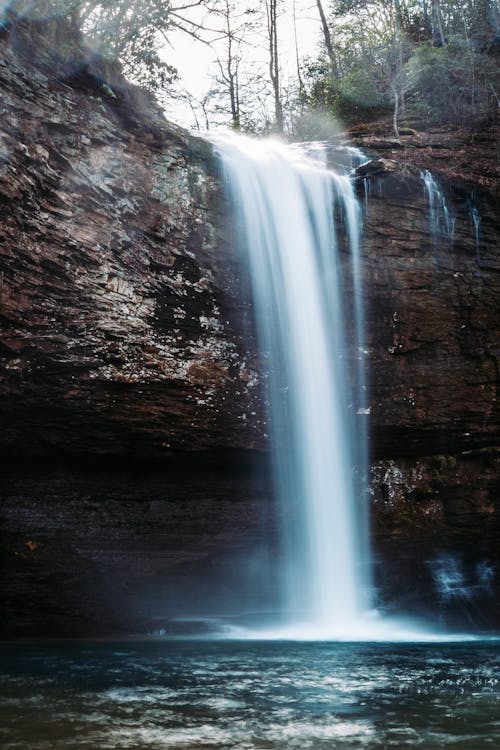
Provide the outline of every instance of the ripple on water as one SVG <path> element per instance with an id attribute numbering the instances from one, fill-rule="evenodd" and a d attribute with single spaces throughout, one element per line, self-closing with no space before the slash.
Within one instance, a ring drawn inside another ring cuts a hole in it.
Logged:
<path id="1" fill-rule="evenodd" d="M 500 746 L 500 644 L 481 645 L 283 644 L 166 643 L 72 649 L 70 655 L 61 647 L 3 650 L 0 654 L 0 740 L 3 750 L 233 750 L 400 750 L 405 747 L 426 750 L 486 750 Z"/>
<path id="2" fill-rule="evenodd" d="M 147 726 L 117 729 L 111 732 L 107 740 L 102 744 L 103 748 L 159 748 L 169 749 L 182 748 L 184 750 L 194 750 L 198 748 L 217 748 L 234 747 L 234 737 L 231 731 L 209 725 L 195 725 L 195 726 L 165 730 L 154 726 Z"/>

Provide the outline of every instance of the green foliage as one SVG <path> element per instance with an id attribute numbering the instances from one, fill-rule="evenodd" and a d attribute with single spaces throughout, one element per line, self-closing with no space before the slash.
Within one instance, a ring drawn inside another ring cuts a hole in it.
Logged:
<path id="1" fill-rule="evenodd" d="M 303 104 L 315 111 L 330 112 L 333 117 L 351 122 L 360 121 L 369 116 L 376 116 L 390 108 L 390 101 L 387 95 L 380 92 L 373 77 L 364 66 L 354 67 L 341 77 L 334 79 L 330 72 L 327 62 L 323 60 L 319 62 L 310 64 L 305 72 L 305 81 L 307 85 L 307 90 L 303 97 Z"/>
<path id="2" fill-rule="evenodd" d="M 265 132 L 286 112 L 289 133 L 301 137 L 322 137 L 338 119 L 346 125 L 392 115 L 396 136 L 400 119 L 416 115 L 434 122 L 461 123 L 490 116 L 498 109 L 500 88 L 498 58 L 500 51 L 500 19 L 497 0 L 333 0 L 317 4 L 325 11 L 317 26 L 323 30 L 324 45 L 316 60 L 299 63 L 300 30 L 297 26 L 297 87 L 281 82 L 277 47 L 269 57 L 270 28 L 267 10 L 281 8 L 281 14 L 290 13 L 290 3 L 255 0 L 249 8 L 235 0 L 10 0 L 6 7 L 35 21 L 63 15 L 82 30 L 89 45 L 108 60 L 119 58 L 127 77 L 156 92 L 168 90 L 176 77 L 175 68 L 164 59 L 172 28 L 209 42 L 209 30 L 219 46 L 214 47 L 219 70 L 209 91 L 199 101 L 187 94 L 194 115 L 197 108 L 207 128 L 211 117 L 245 130 Z M 200 7 L 206 12 L 200 24 L 189 19 L 189 9 Z M 254 50 L 261 45 L 267 60 L 256 63 Z M 221 39 L 227 47 L 221 54 Z"/>
<path id="3" fill-rule="evenodd" d="M 498 85 L 498 68 L 496 59 L 488 54 L 477 53 L 469 42 L 462 37 L 453 36 L 445 47 L 433 47 L 428 44 L 417 47 L 407 64 L 410 90 L 410 112 L 436 122 L 446 121 L 460 123 L 487 116 L 496 105 L 496 99 L 494 95 Z"/>
<path id="4" fill-rule="evenodd" d="M 424 117 L 431 122 L 463 123 L 488 117 L 497 110 L 500 90 L 498 56 L 500 49 L 500 24 L 497 0 L 375 0 L 334 0 L 330 5 L 329 35 L 335 55 L 335 67 L 329 66 L 326 46 L 318 60 L 309 62 L 304 71 L 305 92 L 301 97 L 302 110 L 332 115 L 347 125 L 392 114 L 395 133 L 399 134 L 398 123 L 402 118 L 414 116 Z M 437 21 L 431 12 L 438 7 L 444 40 L 442 45 L 433 27 Z"/>
<path id="5" fill-rule="evenodd" d="M 164 46 L 168 31 L 179 24 L 178 8 L 172 6 L 171 2 L 163 0 L 13 0 L 8 6 L 11 13 L 35 22 L 53 20 L 59 17 L 70 19 L 83 32 L 88 46 L 109 60 L 120 60 L 126 76 L 149 89 L 157 91 L 169 86 L 176 78 L 176 69 L 161 57 L 160 50 Z M 181 3 L 182 10 L 195 3 Z"/>
<path id="6" fill-rule="evenodd" d="M 358 66 L 352 69 L 339 81 L 339 94 L 341 99 L 345 102 L 362 109 L 369 109 L 378 108 L 389 105 L 387 95 L 381 92 L 373 77 L 365 67 Z"/>
<path id="7" fill-rule="evenodd" d="M 80 24 L 90 44 L 103 55 L 113 58 L 117 58 L 121 61 L 125 75 L 136 82 L 153 91 L 159 91 L 170 85 L 176 78 L 176 70 L 160 56 L 160 49 L 165 43 L 165 37 L 171 25 L 171 3 L 156 0 L 82 0 L 79 5 Z"/>

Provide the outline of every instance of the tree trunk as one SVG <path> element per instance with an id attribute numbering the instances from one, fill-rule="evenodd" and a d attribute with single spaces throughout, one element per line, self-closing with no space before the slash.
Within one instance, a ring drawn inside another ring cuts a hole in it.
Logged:
<path id="1" fill-rule="evenodd" d="M 322 27 L 325 46 L 329 61 L 332 80 L 338 77 L 338 67 L 335 53 L 329 28 L 322 4 L 321 0 L 316 0 Z"/>
<path id="2" fill-rule="evenodd" d="M 269 70 L 273 93 L 275 109 L 275 124 L 277 132 L 283 132 L 283 112 L 280 92 L 279 69 L 278 43 L 277 32 L 277 0 L 266 0 L 266 6 L 268 27 L 269 49 Z"/>
<path id="3" fill-rule="evenodd" d="M 240 118 L 239 95 L 237 75 L 236 73 L 230 73 L 229 82 L 229 86 L 231 106 L 232 127 L 236 130 L 240 130 Z"/>
<path id="4" fill-rule="evenodd" d="M 432 27 L 433 43 L 435 47 L 441 47 L 446 45 L 446 40 L 444 34 L 442 23 L 442 17 L 441 13 L 440 0 L 431 0 Z"/>
<path id="5" fill-rule="evenodd" d="M 294 36 L 295 51 L 296 61 L 296 69 L 299 91 L 299 97 L 302 99 L 304 92 L 304 85 L 301 70 L 299 51 L 298 40 L 297 28 L 296 9 L 296 4 L 295 0 L 293 2 L 293 14 Z"/>
<path id="6" fill-rule="evenodd" d="M 398 123 L 399 109 L 400 99 L 398 91 L 395 85 L 392 90 L 393 92 L 394 103 L 393 116 L 393 127 L 394 133 L 396 138 L 399 138 L 400 133 L 399 132 Z"/>
<path id="7" fill-rule="evenodd" d="M 227 86 L 230 101 L 231 115 L 231 124 L 233 129 L 239 130 L 241 125 L 240 118 L 240 106 L 239 95 L 238 72 L 239 64 L 238 55 L 234 53 L 234 44 L 237 43 L 234 29 L 231 22 L 231 15 L 234 9 L 228 0 L 226 0 L 224 10 L 225 32 L 224 32 L 227 43 L 226 52 L 226 59 L 223 65 L 219 59 L 218 62 L 224 84 Z"/>

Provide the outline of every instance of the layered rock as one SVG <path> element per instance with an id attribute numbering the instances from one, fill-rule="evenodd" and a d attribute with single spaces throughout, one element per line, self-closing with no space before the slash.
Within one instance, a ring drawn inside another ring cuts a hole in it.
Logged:
<path id="1" fill-rule="evenodd" d="M 365 215 L 364 266 L 367 307 L 367 339 L 370 392 L 372 524 L 382 599 L 397 601 L 400 608 L 431 615 L 441 606 L 441 614 L 448 622 L 456 616 L 461 627 L 497 622 L 500 615 L 491 584 L 498 585 L 498 550 L 500 546 L 499 468 L 499 427 L 500 411 L 498 401 L 500 326 L 498 306 L 500 259 L 498 253 L 498 222 L 496 186 L 489 172 L 478 183 L 463 180 L 463 153 L 447 169 L 457 168 L 455 175 L 434 171 L 445 203 L 431 206 L 421 170 L 409 164 L 400 164 L 384 142 L 380 146 L 383 158 L 360 170 L 360 196 L 369 191 Z M 441 162 L 429 163 L 429 154 L 419 150 L 415 161 L 423 167 L 439 167 Z M 485 568 L 494 572 L 482 585 L 477 573 Z M 443 589 L 444 578 L 456 579 Z"/>
<path id="2" fill-rule="evenodd" d="M 114 89 L 84 68 L 52 75 L 47 61 L 37 48 L 36 68 L 16 54 L 12 46 L 4 46 L 0 74 L 1 98 L 2 304 L 2 451 L 40 456 L 51 453 L 159 456 L 171 450 L 198 450 L 225 446 L 251 448 L 259 439 L 259 422 L 248 418 L 254 409 L 256 378 L 247 339 L 230 323 L 236 313 L 242 319 L 234 262 L 228 260 L 223 225 L 216 204 L 221 199 L 210 146 L 165 122 L 153 102 L 120 79 L 111 81 Z"/>
<path id="3" fill-rule="evenodd" d="M 4 634 L 85 633 L 152 629 L 175 614 L 232 613 L 273 602 L 277 594 L 260 560 L 276 546 L 276 516 L 268 488 L 266 420 L 261 367 L 256 352 L 251 314 L 211 147 L 166 122 L 153 102 L 120 78 L 78 54 L 73 61 L 55 59 L 43 34 L 33 48 L 20 26 L 4 38 L 0 66 L 0 173 L 2 301 L 0 380 L 4 474 L 2 502 L 4 571 L 3 596 L 10 616 L 1 623 Z M 454 559 L 491 614 L 476 624 L 483 628 L 500 619 L 491 598 L 499 560 L 498 455 L 499 258 L 495 187 L 487 174 L 464 180 L 464 170 L 443 173 L 441 183 L 454 223 L 453 237 L 431 231 L 428 198 L 419 172 L 399 158 L 401 148 L 371 141 L 373 164 L 358 175 L 359 194 L 365 205 L 363 254 L 367 322 L 366 359 L 369 367 L 373 526 L 380 567 L 382 606 L 403 602 L 415 611 L 428 611 L 439 598 L 439 582 L 431 572 L 442 560 Z M 421 167 L 436 168 L 424 148 Z M 386 160 L 378 163 L 377 146 Z"/>
<path id="4" fill-rule="evenodd" d="M 166 122 L 153 100 L 83 52 L 71 26 L 66 29 L 73 55 L 61 59 L 52 44 L 54 28 L 14 25 L 0 43 L 0 170 L 2 309 L 0 373 L 2 476 L 2 599 L 8 614 L 0 628 L 5 634 L 89 633 L 144 629 L 166 614 L 200 610 L 193 590 L 203 585 L 209 602 L 224 585 L 230 558 L 241 546 L 251 554 L 270 500 L 254 490 L 250 470 L 255 448 L 264 445 L 258 373 L 248 304 L 240 288 L 238 264 L 230 247 L 230 231 L 225 225 L 217 166 L 209 144 Z"/>
<path id="5" fill-rule="evenodd" d="M 373 443 L 376 456 L 451 452 L 496 444 L 500 428 L 498 401 L 499 358 L 498 275 L 500 264 L 497 245 L 498 221 L 495 204 L 487 192 L 480 193 L 476 186 L 456 180 L 452 183 L 441 181 L 450 228 L 444 226 L 444 208 L 440 205 L 432 209 L 421 176 L 401 169 L 370 177 L 371 186 L 365 221 L 364 264 L 371 391 Z M 432 210 L 442 227 L 432 231 Z M 480 218 L 477 242 L 473 211 Z"/>

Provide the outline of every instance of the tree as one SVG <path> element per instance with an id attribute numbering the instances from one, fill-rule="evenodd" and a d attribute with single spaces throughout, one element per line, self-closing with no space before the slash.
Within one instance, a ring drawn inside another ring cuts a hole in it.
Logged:
<path id="1" fill-rule="evenodd" d="M 304 85 L 302 77 L 301 64 L 300 60 L 298 39 L 297 24 L 296 4 L 296 0 L 293 0 L 292 12 L 293 16 L 294 43 L 295 49 L 296 73 L 298 86 L 299 98 L 301 98 L 304 92 Z"/>
<path id="2" fill-rule="evenodd" d="M 218 57 L 216 62 L 219 68 L 221 82 L 227 89 L 229 97 L 231 113 L 231 122 L 233 129 L 239 130 L 241 125 L 240 114 L 240 103 L 238 73 L 241 60 L 241 57 L 237 50 L 239 44 L 239 40 L 233 27 L 233 15 L 235 11 L 235 5 L 229 0 L 223 0 L 223 5 L 222 12 L 224 24 L 224 38 L 226 49 L 226 54 L 223 60 Z"/>
<path id="3" fill-rule="evenodd" d="M 194 8 L 211 7 L 211 0 L 178 0 L 177 4 L 168 0 L 13 0 L 8 9 L 16 15 L 34 20 L 60 16 L 70 18 L 82 31 L 90 47 L 103 56 L 120 60 L 126 76 L 151 89 L 158 90 L 171 83 L 175 76 L 175 69 L 164 58 L 161 51 L 168 41 L 169 31 L 177 29 L 197 39 L 205 39 L 209 30 L 189 17 L 189 11 Z"/>
<path id="4" fill-rule="evenodd" d="M 406 79 L 405 64 L 410 52 L 409 42 L 402 27 L 406 20 L 406 9 L 401 0 L 382 4 L 376 0 L 339 0 L 335 3 L 333 16 L 336 32 L 336 42 L 334 50 L 330 31 L 332 24 L 321 18 L 322 26 L 326 22 L 329 33 L 326 39 L 324 32 L 324 54 L 318 65 L 309 66 L 311 85 L 311 104 L 329 112 L 336 117 L 350 121 L 379 116 L 392 109 L 394 128 L 398 133 L 398 119 L 405 105 Z M 335 74 L 332 75 L 332 52 Z"/>
<path id="5" fill-rule="evenodd" d="M 327 20 L 321 0 L 316 0 L 316 4 L 319 12 L 325 47 L 330 65 L 332 80 L 338 76 L 339 72 L 331 35 Z"/>
<path id="6" fill-rule="evenodd" d="M 273 94 L 275 114 L 275 127 L 278 132 L 283 132 L 284 123 L 283 110 L 281 98 L 280 83 L 279 54 L 278 41 L 277 4 L 278 0 L 265 0 L 265 5 L 267 20 L 267 33 L 269 57 L 269 73 Z"/>
<path id="7" fill-rule="evenodd" d="M 431 0 L 431 18 L 433 41 L 434 45 L 438 47 L 446 46 L 446 41 L 443 29 L 442 17 L 440 0 Z"/>

